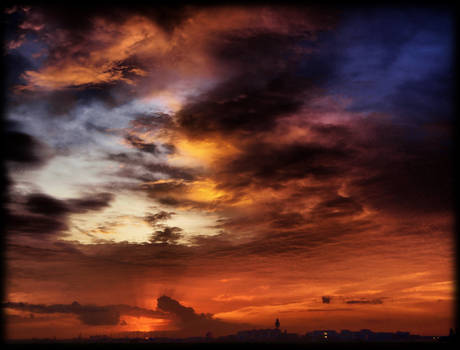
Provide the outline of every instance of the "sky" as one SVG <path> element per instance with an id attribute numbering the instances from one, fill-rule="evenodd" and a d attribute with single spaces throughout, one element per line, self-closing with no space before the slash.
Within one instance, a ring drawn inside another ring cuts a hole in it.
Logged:
<path id="1" fill-rule="evenodd" d="M 231 334 L 243 329 L 272 328 L 279 317 L 282 329 L 302 334 L 316 329 L 402 331 L 425 335 L 446 335 L 454 322 L 454 307 L 453 122 L 453 17 L 448 8 L 377 7 L 357 8 L 309 7 L 270 5 L 244 6 L 143 6 L 118 7 L 14 6 L 4 9 L 6 81 L 5 149 L 8 181 L 5 291 L 3 304 L 7 339 L 51 337 L 64 338 L 100 334 L 129 336 L 138 332 L 177 337 Z"/>

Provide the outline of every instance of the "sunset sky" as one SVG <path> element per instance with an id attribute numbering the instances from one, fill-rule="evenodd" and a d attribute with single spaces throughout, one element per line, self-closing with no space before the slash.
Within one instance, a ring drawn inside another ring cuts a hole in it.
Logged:
<path id="1" fill-rule="evenodd" d="M 6 338 L 56 337 L 67 338 L 97 334 L 124 335 L 137 331 L 174 336 L 222 335 L 253 328 L 272 328 L 279 317 L 282 329 L 303 334 L 316 329 L 402 331 L 426 335 L 446 335 L 454 320 L 454 243 L 452 131 L 453 19 L 448 9 L 399 7 L 351 8 L 275 6 L 158 7 L 143 5 L 124 7 L 56 7 L 13 6 L 5 9 L 6 125 L 5 141 L 8 178 L 5 296 Z"/>

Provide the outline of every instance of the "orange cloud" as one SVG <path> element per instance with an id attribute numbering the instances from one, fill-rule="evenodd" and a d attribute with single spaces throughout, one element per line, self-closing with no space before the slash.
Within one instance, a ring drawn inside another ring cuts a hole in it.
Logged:
<path id="1" fill-rule="evenodd" d="M 139 77 L 150 77 L 151 82 L 143 82 L 145 86 L 154 85 L 158 79 L 170 79 L 174 76 L 203 78 L 216 76 L 217 72 L 222 75 L 226 69 L 217 68 L 218 63 L 209 52 L 220 33 L 237 30 L 240 36 L 249 35 L 254 32 L 269 32 L 288 33 L 313 31 L 320 27 L 326 28 L 328 24 L 316 22 L 291 10 L 281 9 L 282 14 L 290 13 L 289 17 L 280 15 L 280 11 L 269 8 L 251 9 L 241 9 L 234 7 L 220 7 L 214 8 L 195 10 L 192 16 L 170 34 L 166 33 L 150 19 L 141 15 L 129 16 L 120 24 L 99 16 L 92 19 L 91 29 L 86 33 L 84 40 L 76 43 L 71 41 L 72 33 L 61 29 L 56 29 L 46 23 L 46 18 L 38 11 L 31 11 L 28 21 L 24 22 L 21 29 L 47 32 L 42 37 L 48 45 L 50 56 L 40 69 L 24 71 L 23 77 L 28 83 L 20 89 L 41 90 L 54 90 L 69 87 L 114 83 L 119 81 L 136 85 Z M 135 64 L 123 64 L 131 59 Z M 148 88 L 143 94 L 149 94 Z M 156 68 L 161 65 L 161 71 Z"/>

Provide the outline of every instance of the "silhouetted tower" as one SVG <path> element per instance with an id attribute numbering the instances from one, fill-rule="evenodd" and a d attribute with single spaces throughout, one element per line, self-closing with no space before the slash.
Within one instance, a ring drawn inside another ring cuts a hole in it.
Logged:
<path id="1" fill-rule="evenodd" d="M 278 318 L 277 318 L 275 322 L 275 325 L 276 329 L 279 329 L 280 325 L 280 322 Z"/>

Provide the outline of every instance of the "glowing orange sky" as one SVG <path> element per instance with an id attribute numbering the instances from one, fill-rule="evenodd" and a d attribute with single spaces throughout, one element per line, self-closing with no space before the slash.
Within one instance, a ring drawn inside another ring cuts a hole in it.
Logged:
<path id="1" fill-rule="evenodd" d="M 305 8 L 259 7 L 185 7 L 163 14 L 160 8 L 79 12 L 72 14 L 61 8 L 12 8 L 7 10 L 12 36 L 8 41 L 8 67 L 16 74 L 8 87 L 9 141 L 23 144 L 9 156 L 9 218 L 6 257 L 7 338 L 46 337 L 70 338 L 83 335 L 154 331 L 182 336 L 203 335 L 210 329 L 218 336 L 244 329 L 272 327 L 276 317 L 288 331 L 302 333 L 315 329 L 371 329 L 377 331 L 407 331 L 420 334 L 445 334 L 452 325 L 454 299 L 452 187 L 449 108 L 437 100 L 442 79 L 450 47 L 436 23 L 438 17 L 415 11 L 413 22 L 401 21 L 394 25 L 418 35 L 395 37 L 377 24 L 393 18 L 391 10 L 370 14 Z M 435 113 L 422 105 L 424 96 L 439 107 Z M 368 43 L 369 27 L 378 34 L 376 43 Z M 424 63 L 412 63 L 420 52 L 426 55 Z M 433 41 L 422 45 L 425 34 Z M 22 67 L 12 58 L 21 57 Z M 420 23 L 428 23 L 424 33 Z"/>

